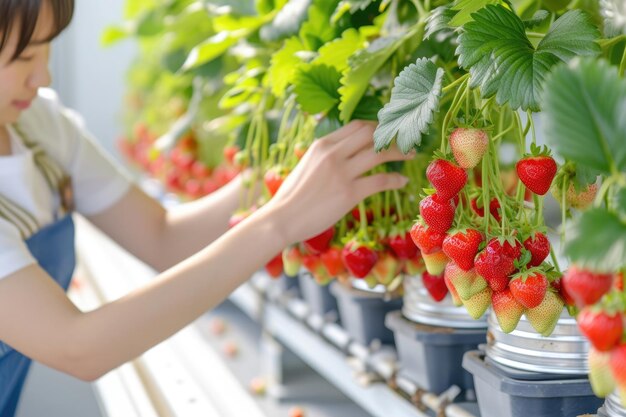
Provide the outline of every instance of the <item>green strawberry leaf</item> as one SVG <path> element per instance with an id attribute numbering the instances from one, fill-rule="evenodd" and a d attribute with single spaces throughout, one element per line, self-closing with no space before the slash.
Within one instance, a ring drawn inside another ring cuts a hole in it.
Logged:
<path id="1" fill-rule="evenodd" d="M 601 49 L 595 41 L 600 35 L 585 13 L 577 10 L 567 12 L 551 25 L 550 30 L 535 48 L 526 35 L 523 22 L 515 13 L 504 7 L 490 5 L 472 15 L 475 20 L 464 25 L 457 50 L 460 65 L 471 72 L 471 88 L 480 87 L 483 97 L 496 96 L 496 102 L 501 105 L 508 102 L 513 109 L 521 108 L 527 110 L 540 111 L 539 96 L 543 89 L 543 82 L 554 65 L 562 61 L 568 61 L 578 55 L 597 55 Z"/>
<path id="2" fill-rule="evenodd" d="M 626 171 L 626 148 L 624 141 L 626 134 L 626 81 L 620 78 L 615 68 L 602 61 L 587 59 L 573 62 L 568 66 L 559 66 L 546 82 L 546 93 L 543 98 L 545 113 L 544 131 L 549 145 L 561 156 L 584 167 L 610 174 L 614 171 Z"/>
<path id="3" fill-rule="evenodd" d="M 458 11 L 454 17 L 450 20 L 449 25 L 455 27 L 461 26 L 473 20 L 472 14 L 488 5 L 502 4 L 503 2 L 499 0 L 456 0 L 451 8 L 454 11 Z"/>
<path id="4" fill-rule="evenodd" d="M 447 6 L 440 6 L 433 10 L 432 10 L 427 19 L 426 24 L 426 28 L 424 38 L 427 39 L 433 35 L 437 33 L 444 32 L 448 32 L 453 33 L 450 24 L 451 19 L 455 16 L 456 12 Z"/>
<path id="5" fill-rule="evenodd" d="M 620 188 L 613 197 L 613 206 L 616 210 L 618 215 L 622 221 L 626 221 L 626 188 Z"/>
<path id="6" fill-rule="evenodd" d="M 367 48 L 359 50 L 349 59 L 349 66 L 344 70 L 339 91 L 341 97 L 341 101 L 339 105 L 341 121 L 346 122 L 350 120 L 355 109 L 368 88 L 373 77 L 403 43 L 418 33 L 419 29 L 417 27 L 402 35 L 392 36 L 379 38 L 372 42 Z"/>
<path id="7" fill-rule="evenodd" d="M 296 71 L 293 81 L 297 100 L 303 110 L 309 113 L 314 114 L 331 110 L 339 101 L 338 88 L 341 86 L 339 81 L 341 76 L 339 72 L 336 68 L 323 64 L 302 64 Z"/>
<path id="8" fill-rule="evenodd" d="M 326 43 L 334 39 L 337 35 L 337 30 L 335 26 L 331 24 L 331 17 L 337 6 L 339 0 L 314 0 L 308 10 L 308 19 L 305 21 L 300 29 L 299 35 L 306 47 L 310 50 L 316 50 Z"/>
<path id="9" fill-rule="evenodd" d="M 307 12 L 312 0 L 289 0 L 276 15 L 273 21 L 262 27 L 260 31 L 261 40 L 268 42 L 279 40 L 297 34 L 302 23 L 307 18 Z"/>
<path id="10" fill-rule="evenodd" d="M 548 20 L 550 16 L 549 12 L 545 10 L 538 10 L 533 16 L 531 19 L 525 20 L 524 19 L 523 23 L 526 29 L 531 29 L 536 27 L 542 24 Z"/>
<path id="11" fill-rule="evenodd" d="M 282 48 L 272 56 L 270 66 L 268 70 L 268 83 L 271 85 L 272 93 L 278 97 L 283 96 L 287 87 L 292 81 L 298 66 L 302 61 L 298 56 L 297 52 L 304 50 L 304 46 L 297 37 L 293 37 L 286 40 Z"/>
<path id="12" fill-rule="evenodd" d="M 582 213 L 581 217 L 576 220 L 568 232 L 568 241 L 565 248 L 565 252 L 572 262 L 583 267 L 598 271 L 613 272 L 626 266 L 626 224 L 614 214 L 602 208 L 595 208 Z"/>
<path id="13" fill-rule="evenodd" d="M 395 137 L 398 146 L 402 152 L 407 153 L 416 146 L 420 145 L 422 140 L 422 134 L 426 133 L 433 120 L 434 114 L 438 107 L 441 93 L 444 70 L 425 58 L 420 58 L 414 63 L 405 68 L 394 81 L 390 102 L 378 113 L 379 124 L 374 134 L 375 147 L 377 151 L 387 148 Z"/>
<path id="14" fill-rule="evenodd" d="M 337 6 L 337 7 L 332 15 L 331 20 L 334 23 L 338 21 L 344 14 L 348 12 L 351 14 L 353 14 L 361 10 L 365 10 L 375 0 L 341 0 Z"/>
<path id="15" fill-rule="evenodd" d="M 318 51 L 319 55 L 314 61 L 315 64 L 325 64 L 334 67 L 340 72 L 348 67 L 348 60 L 355 52 L 363 47 L 365 40 L 361 33 L 353 28 L 351 28 L 344 31 L 341 37 L 325 44 Z"/>

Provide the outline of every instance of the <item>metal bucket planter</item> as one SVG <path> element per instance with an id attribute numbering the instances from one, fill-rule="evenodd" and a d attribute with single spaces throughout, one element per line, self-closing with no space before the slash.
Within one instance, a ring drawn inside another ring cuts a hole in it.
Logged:
<path id="1" fill-rule="evenodd" d="M 337 315 L 338 311 L 337 300 L 330 290 L 330 285 L 321 285 L 316 282 L 308 270 L 302 269 L 299 274 L 298 278 L 301 295 L 311 310 L 311 312 L 320 316 L 326 316 L 328 313 Z"/>
<path id="2" fill-rule="evenodd" d="M 405 317 L 412 321 L 433 326 L 439 326 L 456 328 L 475 329 L 485 329 L 487 326 L 486 318 L 475 320 L 468 314 L 466 309 L 462 306 L 458 307 L 454 305 L 449 293 L 441 302 L 437 302 L 432 299 L 423 284 L 421 276 L 406 276 L 404 280 L 404 302 L 402 312 Z"/>
<path id="3" fill-rule="evenodd" d="M 502 332 L 496 318 L 495 314 L 491 311 L 488 317 L 489 340 L 486 351 L 488 360 L 507 367 L 540 374 L 575 376 L 585 375 L 589 372 L 587 360 L 590 345 L 586 339 L 580 332 L 574 318 L 569 316 L 568 312 L 564 310 L 552 334 L 548 337 L 543 337 L 534 330 L 526 318 L 522 317 L 516 329 L 508 334 Z"/>
<path id="4" fill-rule="evenodd" d="M 598 417 L 626 417 L 626 408 L 623 407 L 620 401 L 619 397 L 616 392 L 614 392 L 607 397 L 603 407 L 598 410 Z"/>
<path id="5" fill-rule="evenodd" d="M 377 340 L 384 344 L 394 344 L 393 333 L 385 325 L 385 315 L 391 311 L 400 309 L 402 305 L 402 297 L 391 298 L 379 289 L 353 288 L 359 286 L 358 279 L 352 279 L 353 284 L 349 287 L 336 281 L 330 284 L 330 291 L 336 297 L 339 313 L 339 317 L 342 325 L 351 338 L 364 345 L 369 345 L 372 341 Z"/>

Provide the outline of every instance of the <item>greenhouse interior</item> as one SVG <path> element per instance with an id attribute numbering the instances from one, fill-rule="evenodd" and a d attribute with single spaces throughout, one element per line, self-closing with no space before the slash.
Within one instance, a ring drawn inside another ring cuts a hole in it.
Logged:
<path id="1" fill-rule="evenodd" d="M 626 0 L 0 0 L 0 417 L 626 417 Z"/>

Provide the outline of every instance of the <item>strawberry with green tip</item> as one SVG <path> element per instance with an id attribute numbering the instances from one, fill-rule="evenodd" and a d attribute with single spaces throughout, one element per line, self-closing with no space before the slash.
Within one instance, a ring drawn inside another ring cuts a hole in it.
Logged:
<path id="1" fill-rule="evenodd" d="M 461 168 L 470 169 L 478 165 L 487 150 L 489 141 L 487 133 L 483 129 L 463 128 L 456 128 L 450 135 L 449 140 L 450 146 L 455 159 Z"/>
<path id="2" fill-rule="evenodd" d="M 450 281 L 447 273 L 444 273 L 444 281 L 451 295 L 452 299 L 454 305 L 458 307 L 462 305 L 463 305 L 463 301 L 459 295 L 453 283 Z"/>
<path id="3" fill-rule="evenodd" d="M 502 248 L 489 245 L 479 253 L 475 260 L 475 269 L 477 273 L 485 279 L 492 290 L 497 292 L 505 289 L 509 283 L 509 276 L 515 269 L 514 260 L 505 254 Z"/>
<path id="4" fill-rule="evenodd" d="M 412 239 L 416 246 L 418 247 L 422 254 L 430 254 L 442 251 L 443 242 L 447 234 L 439 232 L 417 221 L 412 227 L 410 233 Z"/>
<path id="5" fill-rule="evenodd" d="M 527 265 L 529 267 L 534 267 L 538 266 L 547 258 L 550 253 L 550 244 L 548 239 L 544 233 L 538 232 L 533 232 L 523 243 L 524 247 L 531 253 L 531 259 Z"/>
<path id="6" fill-rule="evenodd" d="M 544 196 L 549 191 L 557 171 L 557 165 L 555 161 L 549 154 L 548 148 L 541 149 L 533 144 L 531 147 L 531 154 L 518 161 L 516 165 L 517 174 L 524 185 L 535 194 Z"/>
<path id="7" fill-rule="evenodd" d="M 509 287 L 503 290 L 492 294 L 492 306 L 498 322 L 503 332 L 508 333 L 512 332 L 516 327 L 525 311 L 525 307 L 517 301 Z"/>
<path id="8" fill-rule="evenodd" d="M 365 278 L 371 271 L 378 260 L 378 255 L 371 247 L 355 239 L 353 239 L 345 245 L 342 251 L 342 259 L 345 266 L 352 275 L 357 278 Z"/>
<path id="9" fill-rule="evenodd" d="M 346 269 L 343 263 L 342 258 L 342 248 L 337 246 L 331 246 L 324 252 L 320 256 L 321 261 L 329 275 L 329 276 L 334 277 L 340 276 L 340 275 L 345 273 Z"/>
<path id="10" fill-rule="evenodd" d="M 564 303 L 560 296 L 556 293 L 548 290 L 543 300 L 539 306 L 527 310 L 525 314 L 530 324 L 537 332 L 546 337 L 550 335 L 556 326 L 564 307 Z"/>
<path id="11" fill-rule="evenodd" d="M 419 207 L 420 214 L 425 223 L 436 232 L 445 233 L 449 230 L 453 223 L 455 214 L 455 207 L 451 201 L 442 198 L 436 193 L 425 198 L 420 202 Z"/>
<path id="12" fill-rule="evenodd" d="M 484 239 L 482 233 L 475 229 L 470 228 L 456 232 L 453 232 L 446 237 L 443 242 L 442 249 L 446 255 L 462 269 L 466 271 L 473 269 L 474 265 L 474 259 L 477 253 L 480 245 Z"/>
<path id="13" fill-rule="evenodd" d="M 301 267 L 302 263 L 302 255 L 297 245 L 293 245 L 283 250 L 282 254 L 283 266 L 285 274 L 292 277 L 297 275 Z"/>
<path id="14" fill-rule="evenodd" d="M 437 191 L 437 195 L 443 200 L 449 200 L 456 196 L 465 185 L 467 182 L 467 174 L 465 170 L 446 160 L 442 159 L 436 159 L 430 163 L 426 171 L 426 176 L 430 182 Z"/>
<path id="15" fill-rule="evenodd" d="M 589 367 L 589 378 L 594 394 L 601 398 L 605 397 L 614 391 L 616 387 L 616 383 L 611 370 L 611 352 L 602 352 L 597 350 L 592 347 L 589 351 L 588 361 Z"/>
<path id="16" fill-rule="evenodd" d="M 384 251 L 378 254 L 378 260 L 372 269 L 371 274 L 376 278 L 378 283 L 386 286 L 392 282 L 394 278 L 398 275 L 401 269 L 401 265 L 396 257 L 387 251 Z"/>
<path id="17" fill-rule="evenodd" d="M 445 282 L 443 274 L 437 275 L 432 275 L 425 271 L 422 275 L 422 279 L 424 286 L 434 301 L 439 302 L 443 300 L 448 293 L 448 289 Z"/>
<path id="18" fill-rule="evenodd" d="M 524 272 L 514 275 L 509 283 L 509 287 L 513 296 L 520 304 L 526 308 L 533 308 L 539 306 L 543 300 L 546 294 L 548 286 L 548 281 L 542 270 L 536 269 L 531 269 Z"/>
<path id="19" fill-rule="evenodd" d="M 403 267 L 406 274 L 410 276 L 414 276 L 422 273 L 425 269 L 425 264 L 423 259 L 421 255 L 418 255 L 414 257 L 406 260 Z"/>
<path id="20" fill-rule="evenodd" d="M 265 172 L 264 178 L 264 182 L 268 191 L 272 197 L 274 196 L 284 181 L 287 176 L 287 171 L 280 167 L 274 167 Z"/>
<path id="21" fill-rule="evenodd" d="M 600 309 L 588 306 L 581 310 L 577 318 L 578 325 L 582 333 L 588 338 L 595 349 L 599 351 L 610 351 L 619 344 L 622 339 L 623 333 L 623 319 L 622 314 L 614 311 L 612 315 Z"/>
<path id="22" fill-rule="evenodd" d="M 329 248 L 331 242 L 334 236 L 334 226 L 330 227 L 321 233 L 303 242 L 304 247 L 311 253 L 319 254 L 325 251 Z"/>
<path id="23" fill-rule="evenodd" d="M 598 273 L 572 265 L 566 272 L 562 279 L 562 284 L 565 288 L 565 290 L 574 300 L 579 307 L 583 307 L 589 305 L 594 304 L 602 298 L 602 296 L 610 290 L 613 282 L 613 274 L 609 273 Z"/>
<path id="24" fill-rule="evenodd" d="M 442 250 L 438 252 L 426 254 L 426 253 L 421 254 L 425 264 L 426 270 L 429 274 L 434 275 L 439 275 L 444 271 L 449 259 Z"/>
<path id="25" fill-rule="evenodd" d="M 305 268 L 310 272 L 316 282 L 320 285 L 327 285 L 332 279 L 321 261 L 320 255 L 316 254 L 307 254 L 302 256 L 302 263 Z"/>
<path id="26" fill-rule="evenodd" d="M 445 277 L 454 287 L 459 296 L 463 300 L 468 300 L 474 295 L 485 289 L 488 285 L 485 279 L 476 273 L 474 269 L 467 271 L 465 271 L 452 261 L 447 264 L 445 270 Z"/>
<path id="27" fill-rule="evenodd" d="M 485 289 L 469 298 L 468 300 L 463 300 L 463 304 L 471 317 L 476 320 L 482 317 L 487 309 L 491 304 L 492 292 L 491 288 L 487 287 Z"/>
<path id="28" fill-rule="evenodd" d="M 569 186 L 566 193 L 565 200 L 567 207 L 583 210 L 587 209 L 593 202 L 596 196 L 598 189 L 598 185 L 595 183 L 591 183 L 581 190 L 577 190 L 574 184 L 569 184 Z M 552 187 L 552 193 L 555 199 L 561 204 L 562 202 L 562 189 L 556 185 Z"/>
<path id="29" fill-rule="evenodd" d="M 621 400 L 623 406 L 626 407 L 626 344 L 622 344 L 614 349 L 611 355 L 610 364 L 613 376 L 616 383 L 618 392 L 620 396 Z"/>

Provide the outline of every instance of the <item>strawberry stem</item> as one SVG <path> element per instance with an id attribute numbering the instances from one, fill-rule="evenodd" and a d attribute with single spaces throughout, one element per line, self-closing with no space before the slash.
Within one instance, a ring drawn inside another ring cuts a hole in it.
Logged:
<path id="1" fill-rule="evenodd" d="M 402 206 L 398 190 L 393 190 L 394 201 L 395 201 L 397 213 L 398 213 L 398 222 L 399 222 L 405 219 L 404 218 Z"/>
<path id="2" fill-rule="evenodd" d="M 369 238 L 367 228 L 367 220 L 366 209 L 364 200 L 360 202 L 359 203 L 359 209 L 360 219 L 359 230 L 364 238 L 369 241 Z"/>
<path id="3" fill-rule="evenodd" d="M 561 273 L 560 265 L 559 264 L 555 253 L 553 249 L 552 245 L 550 245 L 550 253 L 551 259 L 553 263 L 555 268 L 556 268 L 557 272 Z"/>
<path id="4" fill-rule="evenodd" d="M 527 113 L 528 120 L 531 128 L 532 142 L 533 145 L 536 145 L 536 135 L 534 123 L 531 110 L 528 110 Z"/>

